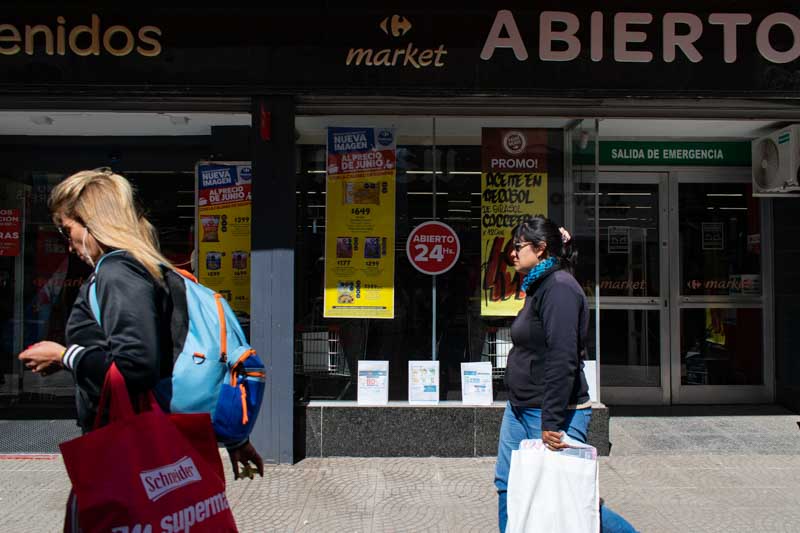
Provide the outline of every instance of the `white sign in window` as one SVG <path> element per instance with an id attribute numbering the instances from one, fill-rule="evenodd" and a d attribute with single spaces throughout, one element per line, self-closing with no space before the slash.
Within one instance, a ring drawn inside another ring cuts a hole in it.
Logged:
<path id="1" fill-rule="evenodd" d="M 360 360 L 358 363 L 358 380 L 357 403 L 361 405 L 388 405 L 388 385 L 389 361 L 368 361 Z"/>
<path id="2" fill-rule="evenodd" d="M 702 250 L 724 250 L 724 228 L 723 223 L 715 222 L 704 222 L 701 224 L 702 240 Z"/>
<path id="3" fill-rule="evenodd" d="M 422 361 L 409 361 L 408 384 L 408 396 L 410 404 L 437 404 L 439 401 L 439 361 Z"/>
<path id="4" fill-rule="evenodd" d="M 493 401 L 492 376 L 492 367 L 491 362 L 473 362 L 469 363 L 461 363 L 462 399 L 463 404 L 468 405 L 491 405 Z"/>
<path id="5" fill-rule="evenodd" d="M 608 254 L 620 253 L 629 254 L 630 246 L 630 228 L 621 226 L 608 226 Z"/>

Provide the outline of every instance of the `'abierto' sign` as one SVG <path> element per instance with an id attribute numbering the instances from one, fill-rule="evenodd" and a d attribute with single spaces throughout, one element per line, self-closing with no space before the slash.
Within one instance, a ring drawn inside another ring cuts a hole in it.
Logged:
<path id="1" fill-rule="evenodd" d="M 436 221 L 429 221 L 421 224 L 412 230 L 407 241 L 406 250 L 409 261 L 419 271 L 425 274 L 434 275 L 445 273 L 455 265 L 460 253 L 460 242 L 455 232 L 449 225 Z"/>

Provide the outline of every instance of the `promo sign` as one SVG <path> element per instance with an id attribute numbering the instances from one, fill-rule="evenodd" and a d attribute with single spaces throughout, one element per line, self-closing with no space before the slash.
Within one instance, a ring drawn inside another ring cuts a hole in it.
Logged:
<path id="1" fill-rule="evenodd" d="M 353 318 L 383 318 L 390 319 L 394 317 L 395 210 L 395 185 L 396 147 L 394 130 L 385 128 L 359 128 L 329 127 L 327 151 L 324 317 Z"/>
<path id="2" fill-rule="evenodd" d="M 548 185 L 547 160 L 547 130 L 522 128 L 516 129 L 482 128 L 481 222 L 481 247 L 482 281 L 481 316 L 515 316 L 524 303 L 524 294 L 521 290 L 521 277 L 514 269 L 510 261 L 510 253 L 513 248 L 511 230 L 528 216 L 538 214 L 547 215 Z"/>
<path id="3" fill-rule="evenodd" d="M 427 221 L 414 228 L 409 235 L 406 245 L 406 253 L 411 264 L 419 271 L 425 274 L 436 275 L 445 273 L 454 266 L 460 254 L 460 242 L 456 233 L 449 225 L 436 221 Z"/>
<path id="4" fill-rule="evenodd" d="M 251 247 L 251 191 L 252 171 L 250 162 L 202 162 L 195 165 L 198 191 L 196 224 L 198 228 L 197 265 L 198 281 L 224 296 L 243 325 L 250 321 L 250 263 L 249 259 Z"/>
<path id="5" fill-rule="evenodd" d="M 18 256 L 20 252 L 21 230 L 20 209 L 0 209 L 0 256 Z"/>

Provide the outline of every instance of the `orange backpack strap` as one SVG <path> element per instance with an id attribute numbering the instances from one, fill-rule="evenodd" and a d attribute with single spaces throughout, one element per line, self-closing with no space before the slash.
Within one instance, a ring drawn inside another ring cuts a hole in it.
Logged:
<path id="1" fill-rule="evenodd" d="M 227 362 L 227 332 L 224 308 L 222 302 L 224 297 L 216 292 L 214 296 L 217 307 L 220 327 L 220 347 L 221 351 L 220 356 L 220 362 Z"/>
<path id="2" fill-rule="evenodd" d="M 193 274 L 188 271 L 183 269 L 175 268 L 175 271 L 178 273 L 182 276 L 196 283 L 198 283 L 197 279 Z"/>

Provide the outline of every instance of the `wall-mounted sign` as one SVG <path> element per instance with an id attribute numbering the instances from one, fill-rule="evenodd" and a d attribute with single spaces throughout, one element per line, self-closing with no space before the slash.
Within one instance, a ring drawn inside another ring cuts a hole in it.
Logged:
<path id="1" fill-rule="evenodd" d="M 157 57 L 163 49 L 160 40 L 162 32 L 159 27 L 148 25 L 132 28 L 117 24 L 109 24 L 96 14 L 92 14 L 87 19 L 85 15 L 79 18 L 59 16 L 37 17 L 34 24 L 17 25 L 0 23 L 0 56 L 11 56 L 21 54 L 29 56 L 60 56 L 71 55 L 87 57 L 106 55 L 121 57 L 134 53 L 143 57 Z"/>
<path id="2" fill-rule="evenodd" d="M 324 316 L 343 318 L 382 318 L 389 319 L 394 318 L 395 208 L 396 143 L 394 130 L 386 128 L 360 128 L 330 127 L 328 131 L 325 252 Z"/>
<path id="3" fill-rule="evenodd" d="M 608 254 L 614 254 L 618 253 L 625 254 L 630 253 L 630 228 L 623 226 L 608 226 Z"/>
<path id="4" fill-rule="evenodd" d="M 634 10 L 554 0 L 541 0 L 522 8 L 498 9 L 488 5 L 475 9 L 430 7 L 389 10 L 377 3 L 366 7 L 303 9 L 258 6 L 225 11 L 224 27 L 214 12 L 186 7 L 155 7 L 143 13 L 132 3 L 95 13 L 78 4 L 61 6 L 56 10 L 32 1 L 3 11 L 0 20 L 0 80 L 25 91 L 45 80 L 99 91 L 95 80 L 102 79 L 109 92 L 117 85 L 150 91 L 181 86 L 185 91 L 219 94 L 221 88 L 271 87 L 306 94 L 338 94 L 401 95 L 413 91 L 435 90 L 438 96 L 467 95 L 614 97 L 618 95 L 664 97 L 796 97 L 796 63 L 800 56 L 800 18 L 786 6 L 779 8 L 763 1 L 745 0 L 735 3 L 735 11 L 706 5 L 678 9 L 670 4 L 639 6 Z M 220 28 L 237 28 L 219 39 Z M 220 66 L 209 75 L 208 63 Z M 123 56 L 124 62 L 107 61 Z"/>
<path id="5" fill-rule="evenodd" d="M 790 63 L 800 57 L 800 19 L 795 15 L 783 12 L 769 14 L 757 23 L 748 13 L 711 13 L 706 16 L 683 12 L 597 12 L 577 14 L 569 11 L 543 11 L 538 14 L 538 59 L 542 61 L 569 62 L 588 54 L 593 62 L 640 63 L 670 63 L 687 60 L 693 63 L 702 63 L 707 56 L 717 58 L 722 50 L 725 63 L 735 63 L 738 58 L 742 27 L 748 28 L 752 41 L 742 43 L 745 47 L 756 50 L 763 60 L 778 64 Z M 523 38 L 527 27 L 518 25 L 514 13 L 509 10 L 498 10 L 481 52 L 481 60 L 491 60 L 499 48 L 504 52 L 510 48 L 517 61 L 527 61 L 531 55 Z M 780 27 L 789 27 L 791 36 L 788 49 L 776 48 L 770 38 L 770 32 Z M 703 39 L 704 32 L 713 33 L 714 39 Z M 604 42 L 608 37 L 614 43 L 612 48 Z"/>
<path id="6" fill-rule="evenodd" d="M 427 221 L 417 226 L 410 232 L 406 245 L 407 256 L 412 265 L 419 271 L 425 274 L 436 275 L 445 273 L 455 265 L 460 254 L 460 242 L 456 233 L 449 225 L 436 221 Z"/>
<path id="7" fill-rule="evenodd" d="M 0 209 L 0 256 L 18 256 L 20 253 L 21 231 L 21 223 L 20 210 L 16 208 L 11 209 Z"/>
<path id="8" fill-rule="evenodd" d="M 717 222 L 701 222 L 702 244 L 702 250 L 724 250 L 724 224 Z"/>
<path id="9" fill-rule="evenodd" d="M 481 316 L 515 316 L 524 303 L 524 295 L 521 291 L 521 277 L 514 269 L 508 257 L 513 247 L 511 236 L 512 229 L 528 216 L 536 214 L 548 215 L 548 139 L 546 130 L 525 128 L 482 128 L 481 220 L 481 247 L 482 281 Z"/>
<path id="10" fill-rule="evenodd" d="M 385 67 L 423 69 L 429 67 L 439 68 L 445 66 L 445 57 L 448 53 L 444 44 L 428 47 L 415 43 L 411 38 L 406 36 L 414 27 L 411 21 L 403 15 L 396 14 L 384 18 L 376 25 L 390 40 L 391 46 L 371 47 L 352 47 L 348 50 L 345 61 L 346 66 Z"/>
<path id="11" fill-rule="evenodd" d="M 604 140 L 600 139 L 599 165 L 649 166 L 740 166 L 749 167 L 751 163 L 751 142 L 723 141 L 650 141 L 622 140 Z M 592 166 L 595 162 L 595 143 L 591 142 L 583 149 L 577 144 L 573 147 L 573 163 Z"/>

